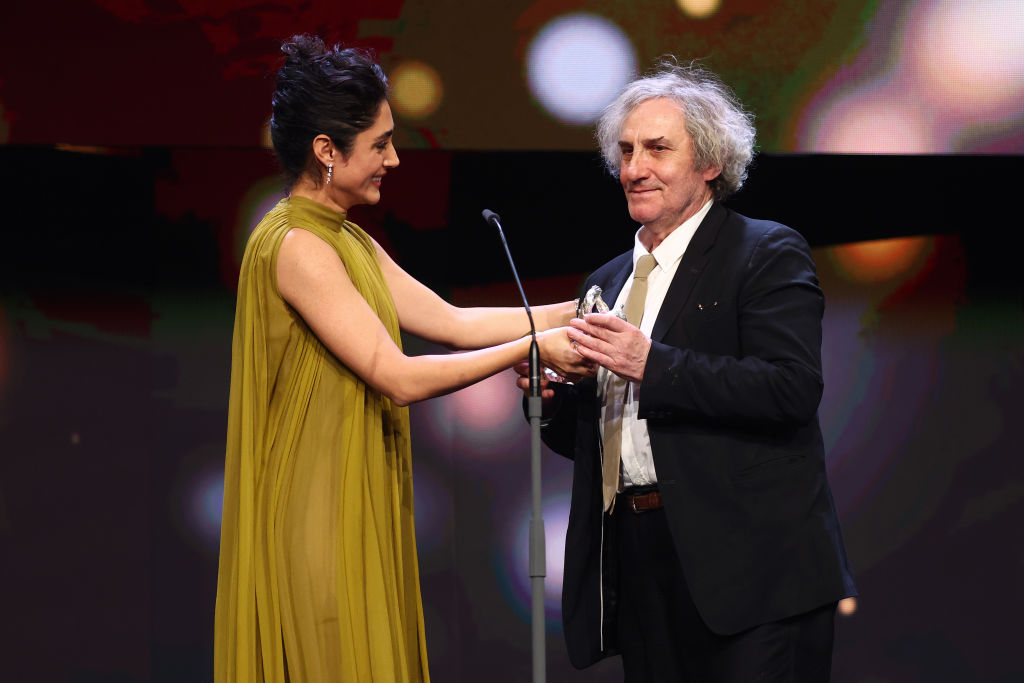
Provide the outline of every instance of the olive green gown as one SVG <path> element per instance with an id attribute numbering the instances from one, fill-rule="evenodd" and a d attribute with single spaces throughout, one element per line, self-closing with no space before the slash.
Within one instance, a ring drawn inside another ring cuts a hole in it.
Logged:
<path id="1" fill-rule="evenodd" d="M 282 238 L 292 227 L 307 230 L 334 246 L 357 290 L 376 312 L 396 343 L 400 344 L 397 314 L 369 236 L 344 215 L 309 199 L 297 197 L 283 199 L 259 224 L 249 239 L 240 275 L 234 333 L 222 527 L 215 630 L 215 683 L 419 682 L 429 680 L 415 543 L 408 411 L 371 388 L 332 355 L 280 295 L 276 282 L 276 259 Z"/>

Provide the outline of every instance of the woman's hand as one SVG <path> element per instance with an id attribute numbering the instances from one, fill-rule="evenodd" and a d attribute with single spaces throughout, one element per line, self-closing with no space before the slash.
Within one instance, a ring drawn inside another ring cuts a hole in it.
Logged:
<path id="1" fill-rule="evenodd" d="M 542 364 L 573 383 L 583 377 L 596 375 L 598 364 L 581 355 L 568 336 L 569 327 L 560 327 L 542 333 L 538 333 L 537 338 Z"/>
<path id="2" fill-rule="evenodd" d="M 574 382 L 585 376 L 595 376 L 597 369 L 597 365 L 581 356 L 567 337 L 568 328 L 562 327 L 538 333 L 537 338 L 540 354 L 541 364 L 570 381 Z M 528 397 L 530 391 L 529 382 L 529 363 L 519 363 L 513 367 L 518 374 L 517 385 Z M 550 379 L 541 371 L 540 378 L 541 398 L 548 399 L 554 396 L 554 391 L 549 387 Z"/>
<path id="3" fill-rule="evenodd" d="M 523 362 L 512 367 L 519 376 L 516 380 L 516 385 L 522 390 L 524 395 L 530 397 L 529 368 L 529 362 Z M 551 399 L 554 395 L 554 390 L 549 387 L 550 381 L 542 370 L 540 376 L 540 394 L 542 399 L 546 400 Z"/>

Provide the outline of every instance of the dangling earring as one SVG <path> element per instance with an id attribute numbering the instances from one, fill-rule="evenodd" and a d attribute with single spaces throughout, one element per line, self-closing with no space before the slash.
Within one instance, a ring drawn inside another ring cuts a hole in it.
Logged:
<path id="1" fill-rule="evenodd" d="M 332 179 L 333 169 L 333 162 L 328 163 L 328 168 L 326 180 L 326 184 L 330 184 Z"/>

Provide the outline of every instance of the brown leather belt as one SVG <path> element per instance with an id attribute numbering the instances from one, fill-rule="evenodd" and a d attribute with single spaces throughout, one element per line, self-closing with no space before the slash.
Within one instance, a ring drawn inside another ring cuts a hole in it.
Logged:
<path id="1" fill-rule="evenodd" d="M 663 500 L 660 492 L 655 491 L 639 494 L 631 494 L 626 490 L 622 495 L 625 497 L 627 506 L 635 513 L 639 513 L 659 509 L 663 507 Z"/>

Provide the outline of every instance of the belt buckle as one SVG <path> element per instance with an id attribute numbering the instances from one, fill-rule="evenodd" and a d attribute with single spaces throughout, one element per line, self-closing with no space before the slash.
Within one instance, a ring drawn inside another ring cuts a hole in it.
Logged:
<path id="1" fill-rule="evenodd" d="M 639 496 L 631 495 L 629 498 L 629 504 L 634 514 L 639 514 L 642 510 L 638 509 L 637 504 L 637 500 Z"/>

